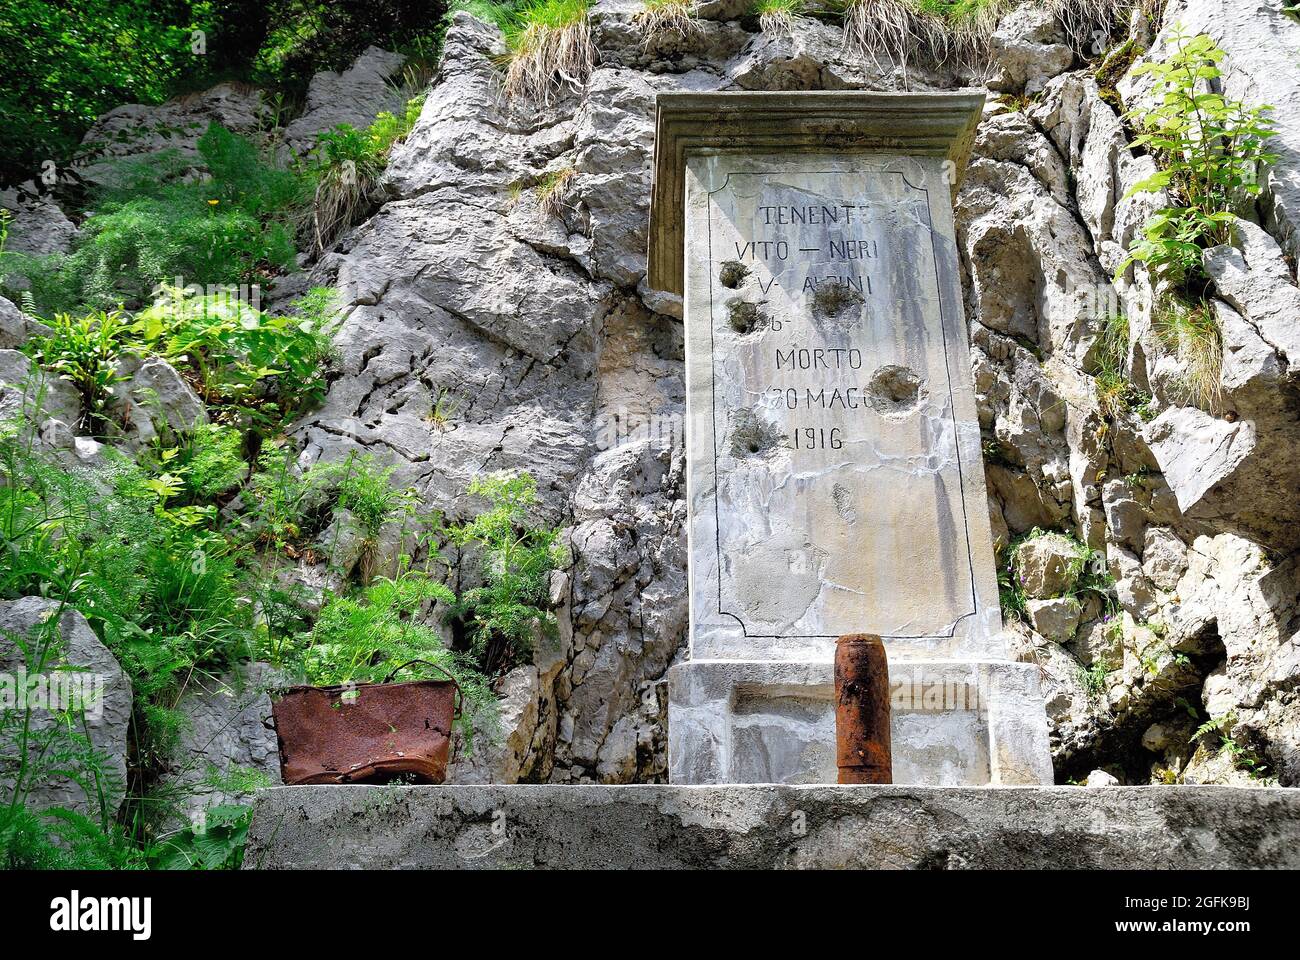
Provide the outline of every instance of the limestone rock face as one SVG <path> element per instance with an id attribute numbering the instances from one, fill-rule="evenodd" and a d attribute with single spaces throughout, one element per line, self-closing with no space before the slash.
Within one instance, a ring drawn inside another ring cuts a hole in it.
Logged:
<path id="1" fill-rule="evenodd" d="M 1026 606 L 1030 621 L 1035 631 L 1042 636 L 1064 644 L 1072 639 L 1079 624 L 1080 610 L 1078 603 L 1071 598 L 1057 598 L 1055 599 L 1032 599 L 1027 601 Z"/>
<path id="2" fill-rule="evenodd" d="M 267 664 L 247 664 L 220 678 L 200 678 L 188 688 L 176 706 L 186 720 L 163 781 L 177 788 L 184 799 L 184 811 L 193 823 L 203 823 L 203 812 L 212 805 L 247 802 L 251 794 L 229 789 L 232 774 L 255 772 L 274 785 L 281 781 L 276 733 L 271 723 L 271 700 L 267 689 L 276 679 Z"/>
<path id="3" fill-rule="evenodd" d="M 1023 579 L 1022 585 L 1027 595 L 1036 598 L 1050 598 L 1061 597 L 1073 586 L 1078 572 L 1075 568 L 1076 552 L 1074 546 L 1062 538 L 1048 535 L 1028 540 L 1018 548 L 1017 565 Z"/>
<path id="4" fill-rule="evenodd" d="M 1186 387 L 1186 364 L 1159 333 L 1146 271 L 1132 268 L 1112 277 L 1146 218 L 1168 202 L 1162 195 L 1124 194 L 1156 170 L 1151 157 L 1130 151 L 1112 91 L 1103 93 L 1085 70 L 1050 78 L 1026 114 L 1000 114 L 983 123 L 959 204 L 974 363 L 995 528 L 1001 519 L 1009 540 L 1035 526 L 1063 529 L 1106 556 L 1113 601 L 1083 592 L 1077 629 L 1062 645 L 1056 607 L 1028 589 L 1028 622 L 1012 625 L 1020 655 L 1043 669 L 1058 777 L 1078 778 L 1125 755 L 1124 782 L 1295 782 L 1294 699 L 1276 684 L 1294 673 L 1296 498 L 1280 494 L 1300 484 L 1296 429 L 1300 416 L 1292 364 L 1297 285 L 1284 253 L 1294 246 L 1294 119 L 1280 116 L 1296 96 L 1295 61 L 1280 62 L 1295 25 L 1283 23 L 1279 5 L 1221 0 L 1177 0 L 1168 5 L 1150 57 L 1163 55 L 1173 24 L 1210 33 L 1226 50 L 1224 86 L 1230 96 L 1275 105 L 1280 135 L 1270 146 L 1281 154 L 1265 191 L 1263 224 L 1238 222 L 1229 243 L 1205 253 L 1205 269 L 1214 282 L 1209 307 L 1221 333 L 1223 359 L 1212 401 L 1194 399 Z M 1128 341 L 1121 344 L 1127 398 L 1104 406 L 1098 386 L 1099 340 L 1111 315 L 1126 314 Z M 1117 84 L 1125 105 L 1142 104 L 1146 86 L 1130 77 Z M 1207 717 L 1223 724 L 1222 733 L 1193 740 L 1196 726 Z M 1064 289 L 1077 294 L 1077 308 L 1061 296 Z M 1179 703 L 1196 704 L 1195 721 Z M 1151 40 L 1138 32 L 1138 51 Z"/>
<path id="5" fill-rule="evenodd" d="M 0 191 L 0 207 L 8 211 L 12 217 L 4 250 L 39 255 L 55 253 L 67 253 L 77 235 L 77 228 L 53 199 L 32 189 L 34 185 L 30 183 L 20 188 Z"/>
<path id="6" fill-rule="evenodd" d="M 399 114 L 405 104 L 400 82 L 400 74 L 407 57 L 371 45 L 343 72 L 323 71 L 314 75 L 309 83 L 304 113 L 285 128 L 285 140 L 295 153 L 304 154 L 314 146 L 319 133 L 345 123 L 357 129 L 366 129 L 381 110 Z"/>
<path id="7" fill-rule="evenodd" d="M 114 386 L 114 401 L 112 412 L 125 426 L 125 443 L 134 447 L 146 445 L 160 434 L 174 436 L 209 421 L 206 407 L 190 385 L 170 364 L 160 358 L 150 357 L 142 361 L 130 355 L 119 362 L 118 374 L 122 379 Z"/>
<path id="8" fill-rule="evenodd" d="M 49 420 L 56 420 L 66 425 L 75 426 L 80 416 L 81 406 L 78 393 L 67 381 L 49 374 L 31 362 L 25 354 L 13 349 L 0 349 L 0 421 L 22 416 L 41 430 Z"/>
<path id="9" fill-rule="evenodd" d="M 99 118 L 83 136 L 82 146 L 87 156 L 75 166 L 77 175 L 94 186 L 109 185 L 113 179 L 112 165 L 108 161 L 132 160 L 146 162 L 164 151 L 173 151 L 183 159 L 197 159 L 197 143 L 211 122 L 217 122 L 233 133 L 247 135 L 254 133 L 265 118 L 268 108 L 261 92 L 236 83 L 223 83 L 199 94 L 177 97 L 158 106 L 129 104 L 118 107 Z"/>
<path id="10" fill-rule="evenodd" d="M 1000 22 L 992 37 L 992 52 L 999 71 L 989 84 L 992 89 L 1032 96 L 1038 93 L 1049 79 L 1069 69 L 1074 59 L 1073 49 L 1068 45 L 1064 26 L 1053 12 L 1034 4 L 1017 7 Z"/>
<path id="11" fill-rule="evenodd" d="M 22 670 L 47 678 L 62 666 L 86 679 L 85 732 L 102 765 L 98 779 L 79 769 L 78 774 L 87 780 L 87 788 L 45 764 L 33 763 L 23 789 L 31 789 L 27 807 L 38 811 L 55 806 L 79 811 L 97 820 L 102 813 L 111 821 L 125 797 L 128 724 L 132 713 L 132 690 L 130 680 L 78 611 L 63 610 L 56 628 L 41 627 L 60 612 L 58 602 L 39 597 L 27 597 L 12 601 L 0 601 L 0 671 L 15 677 Z M 61 748 L 61 736 L 56 732 L 63 722 L 50 712 L 48 703 L 31 709 L 31 743 L 50 743 L 49 756 L 56 756 Z M 18 749 L 18 731 L 10 726 L 0 750 L 6 761 L 0 773 L 0 781 L 7 790 L 12 787 Z M 36 651 L 43 648 L 52 651 L 39 670 Z M 42 629 L 57 630 L 57 637 L 41 638 Z M 18 641 L 30 647 L 32 659 L 25 654 Z M 79 746 L 69 752 L 81 753 Z"/>
<path id="12" fill-rule="evenodd" d="M 12 302 L 0 296 L 0 349 L 9 350 L 20 348 L 30 337 L 49 334 L 50 330 L 44 323 L 24 313 Z M 11 376 L 14 371 L 11 365 Z"/>

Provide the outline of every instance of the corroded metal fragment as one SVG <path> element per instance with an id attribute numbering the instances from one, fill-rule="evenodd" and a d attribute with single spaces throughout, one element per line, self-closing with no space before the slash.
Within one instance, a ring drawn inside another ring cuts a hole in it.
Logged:
<path id="1" fill-rule="evenodd" d="M 881 638 L 871 634 L 852 634 L 839 637 L 835 654 L 836 727 L 838 782 L 842 784 L 892 784 L 889 680 L 886 654 Z"/>

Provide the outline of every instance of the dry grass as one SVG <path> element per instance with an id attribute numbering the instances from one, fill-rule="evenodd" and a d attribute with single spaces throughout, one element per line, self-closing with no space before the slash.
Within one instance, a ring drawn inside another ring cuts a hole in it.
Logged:
<path id="1" fill-rule="evenodd" d="M 648 44 L 658 37 L 665 36 L 685 37 L 701 30 L 697 14 L 698 0 L 643 0 L 643 7 L 635 14 L 634 20 L 646 32 L 642 44 Z"/>
<path id="2" fill-rule="evenodd" d="M 881 54 L 907 72 L 908 64 L 921 55 L 938 64 L 953 63 L 979 73 L 990 66 L 990 39 L 1000 19 L 1018 4 L 1015 0 L 847 0 L 844 10 L 845 46 L 872 57 L 879 66 Z M 1095 32 L 1125 19 L 1134 7 L 1153 8 L 1164 0 L 1043 0 L 1044 5 L 1060 20 L 1077 51 L 1086 52 L 1095 44 Z"/>
<path id="3" fill-rule="evenodd" d="M 794 30 L 796 22 L 805 9 L 805 0 L 757 0 L 753 9 L 758 16 L 760 28 L 766 33 L 790 33 Z"/>
<path id="4" fill-rule="evenodd" d="M 567 206 L 568 192 L 577 173 L 576 169 L 567 167 L 544 176 L 538 187 L 537 194 L 538 208 L 545 216 L 560 217 Z"/>
<path id="5" fill-rule="evenodd" d="M 1159 7 L 1163 7 L 1163 0 L 1046 0 L 1046 5 L 1057 17 L 1064 27 L 1070 43 L 1081 54 L 1091 53 L 1100 54 L 1104 49 L 1098 49 L 1096 31 L 1103 30 L 1110 34 L 1112 26 L 1118 23 L 1123 27 L 1122 33 L 1127 31 L 1127 19 L 1133 9 L 1140 8 L 1149 13 L 1158 13 Z"/>
<path id="6" fill-rule="evenodd" d="M 545 104 L 585 85 L 598 60 L 598 54 L 591 37 L 586 0 L 543 0 L 523 9 L 505 32 L 509 53 L 503 92 L 508 99 L 518 98 Z"/>
<path id="7" fill-rule="evenodd" d="M 1212 411 L 1221 401 L 1222 340 L 1213 306 L 1205 302 L 1192 306 L 1173 301 L 1164 305 L 1154 317 L 1154 328 L 1161 341 L 1174 353 L 1183 369 L 1182 380 L 1187 393 L 1185 400 Z"/>
<path id="8" fill-rule="evenodd" d="M 331 248 L 346 229 L 362 219 L 374 204 L 378 181 L 383 166 L 373 167 L 367 160 L 347 159 L 327 168 L 318 179 L 313 199 L 312 212 L 313 245 L 317 256 Z"/>
<path id="9" fill-rule="evenodd" d="M 1000 17 L 1015 4 L 1010 0 L 970 0 L 955 6 L 931 0 L 849 0 L 845 10 L 845 45 L 873 58 L 878 65 L 882 54 L 906 72 L 910 61 L 922 55 L 938 63 L 953 62 L 978 70 L 988 63 L 989 39 Z"/>

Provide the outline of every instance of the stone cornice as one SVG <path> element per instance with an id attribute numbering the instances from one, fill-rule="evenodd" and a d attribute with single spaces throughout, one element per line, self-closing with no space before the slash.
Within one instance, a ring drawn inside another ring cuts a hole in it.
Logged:
<path id="1" fill-rule="evenodd" d="M 955 163 L 953 193 L 965 167 L 984 102 L 984 92 L 896 93 L 865 91 L 659 93 L 656 103 L 656 134 L 648 251 L 648 284 L 653 288 L 679 295 L 683 293 L 685 171 L 688 154 L 722 152 L 766 153 L 861 150 L 897 153 L 912 156 L 941 156 Z"/>

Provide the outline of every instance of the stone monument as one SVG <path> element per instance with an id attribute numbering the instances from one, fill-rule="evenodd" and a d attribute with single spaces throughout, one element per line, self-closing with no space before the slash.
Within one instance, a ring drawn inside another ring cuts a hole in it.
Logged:
<path id="1" fill-rule="evenodd" d="M 984 99 L 981 93 L 836 92 L 659 94 L 648 283 L 684 298 L 688 408 L 687 438 L 690 559 L 690 659 L 670 671 L 669 776 L 674 783 L 836 782 L 832 660 L 838 635 L 869 632 L 884 637 L 891 677 L 894 782 L 901 784 L 1033 784 L 1053 781 L 1036 666 L 1010 661 L 1002 631 L 951 205 Z"/>

